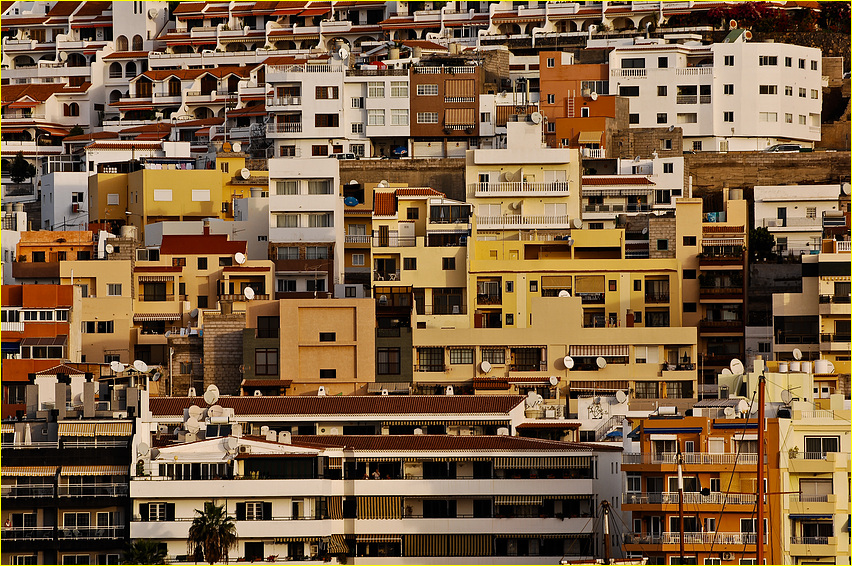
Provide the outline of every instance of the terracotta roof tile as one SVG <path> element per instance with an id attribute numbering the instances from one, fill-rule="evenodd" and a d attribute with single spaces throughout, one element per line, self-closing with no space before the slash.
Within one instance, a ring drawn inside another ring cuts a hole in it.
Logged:
<path id="1" fill-rule="evenodd" d="M 392 216 L 396 214 L 396 197 L 394 193 L 390 192 L 380 192 L 374 194 L 374 214 L 377 216 Z"/>
<path id="2" fill-rule="evenodd" d="M 160 81 L 173 76 L 183 80 L 189 80 L 194 79 L 205 74 L 209 74 L 217 78 L 222 78 L 230 74 L 234 74 L 242 78 L 248 77 L 252 69 L 256 67 L 257 65 L 243 67 L 235 66 L 223 66 L 214 68 L 202 69 L 166 69 L 150 70 L 145 72 L 138 76 L 135 80 L 143 76 L 155 81 Z"/>
<path id="3" fill-rule="evenodd" d="M 100 132 L 94 132 L 73 136 L 68 136 L 63 139 L 64 142 L 74 142 L 89 141 L 107 139 L 111 139 L 118 140 L 120 135 L 116 132 L 111 132 L 104 131 Z"/>
<path id="4" fill-rule="evenodd" d="M 103 58 L 105 59 L 114 59 L 137 58 L 147 58 L 149 53 L 148 51 L 127 51 L 123 52 L 115 52 L 108 55 Z"/>
<path id="5" fill-rule="evenodd" d="M 400 188 L 395 190 L 396 196 L 440 196 L 442 197 L 446 195 L 434 189 L 426 187 L 427 188 Z"/>
<path id="6" fill-rule="evenodd" d="M 522 423 L 516 426 L 516 429 L 530 430 L 531 429 L 578 429 L 582 426 L 580 422 L 561 421 L 543 420 L 545 421 L 529 422 Z"/>
<path id="7" fill-rule="evenodd" d="M 322 447 L 337 447 L 368 451 L 520 451 L 543 452 L 589 452 L 608 448 L 594 445 L 511 436 L 486 436 L 420 435 L 365 435 L 361 436 L 347 435 L 295 435 L 291 438 L 294 444 Z"/>
<path id="8" fill-rule="evenodd" d="M 494 414 L 505 415 L 524 400 L 524 396 L 504 395 L 488 396 L 336 396 L 326 397 L 300 396 L 278 397 L 220 397 L 217 403 L 223 407 L 234 408 L 236 415 L 350 415 L 371 414 L 375 415 L 430 414 L 458 415 L 463 414 Z M 156 416 L 181 415 L 184 409 L 194 404 L 203 408 L 207 406 L 202 397 L 159 397 L 150 399 L 150 410 Z"/>

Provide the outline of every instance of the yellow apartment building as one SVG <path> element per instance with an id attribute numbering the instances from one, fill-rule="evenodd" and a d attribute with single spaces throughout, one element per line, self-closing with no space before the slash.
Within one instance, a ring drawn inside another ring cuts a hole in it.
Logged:
<path id="1" fill-rule="evenodd" d="M 285 299 L 274 301 L 254 301 L 246 308 L 246 329 L 243 336 L 243 375 L 245 379 L 280 380 L 292 381 L 287 394 L 321 394 L 330 395 L 364 393 L 368 384 L 375 382 L 375 302 L 371 299 Z"/>

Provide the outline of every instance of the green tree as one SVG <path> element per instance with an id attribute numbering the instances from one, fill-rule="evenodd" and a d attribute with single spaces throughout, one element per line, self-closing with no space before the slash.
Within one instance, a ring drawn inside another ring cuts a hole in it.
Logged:
<path id="1" fill-rule="evenodd" d="M 72 136 L 77 136 L 82 135 L 85 133 L 83 129 L 80 125 L 74 125 L 71 129 L 69 133 L 69 137 Z"/>
<path id="2" fill-rule="evenodd" d="M 167 555 L 165 544 L 159 542 L 151 539 L 137 539 L 129 543 L 124 555 L 123 564 L 140 565 L 158 565 L 165 564 L 165 560 Z"/>
<path id="3" fill-rule="evenodd" d="M 232 548 L 236 547 L 238 538 L 234 518 L 227 515 L 224 504 L 219 506 L 211 502 L 205 502 L 203 511 L 195 510 L 196 515 L 188 532 L 188 553 L 197 557 L 203 555 L 203 560 L 211 564 L 224 560 L 228 561 L 228 551 Z"/>
<path id="4" fill-rule="evenodd" d="M 22 150 L 20 151 L 11 163 L 9 169 L 11 181 L 14 183 L 23 183 L 26 179 L 31 178 L 36 174 L 36 167 L 25 160 Z"/>
<path id="5" fill-rule="evenodd" d="M 768 259 L 773 255 L 773 251 L 775 247 L 775 238 L 766 227 L 750 228 L 749 235 L 749 247 L 751 251 L 751 260 L 752 262 L 758 259 Z"/>

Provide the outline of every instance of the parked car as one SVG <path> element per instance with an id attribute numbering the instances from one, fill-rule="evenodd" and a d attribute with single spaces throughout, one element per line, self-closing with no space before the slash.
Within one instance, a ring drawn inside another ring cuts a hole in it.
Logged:
<path id="1" fill-rule="evenodd" d="M 340 160 L 355 160 L 360 158 L 353 153 L 334 153 L 329 155 L 329 158 L 334 158 Z"/>
<path id="2" fill-rule="evenodd" d="M 802 151 L 802 147 L 798 144 L 775 144 L 764 149 L 763 152 L 774 153 L 797 153 Z"/>

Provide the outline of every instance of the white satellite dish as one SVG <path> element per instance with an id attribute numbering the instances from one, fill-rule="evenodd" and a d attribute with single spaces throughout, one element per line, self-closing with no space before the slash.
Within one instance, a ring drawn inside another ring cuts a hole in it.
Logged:
<path id="1" fill-rule="evenodd" d="M 108 254 L 112 254 L 114 251 L 114 246 L 111 244 L 107 243 L 104 248 L 106 253 Z"/>
<path id="2" fill-rule="evenodd" d="M 583 225 L 582 220 L 579 218 L 574 218 L 572 221 L 572 226 L 576 229 L 581 229 Z"/>
<path id="3" fill-rule="evenodd" d="M 342 60 L 348 60 L 350 53 L 344 46 L 340 47 L 337 53 L 338 58 Z"/>
<path id="4" fill-rule="evenodd" d="M 319 386 L 317 395 L 320 396 L 326 396 L 327 392 L 326 391 L 325 386 Z"/>
<path id="5" fill-rule="evenodd" d="M 197 318 L 199 312 L 198 308 L 195 308 L 191 310 L 190 314 L 190 318 Z"/>
<path id="6" fill-rule="evenodd" d="M 187 431 L 191 433 L 197 433 L 200 428 L 200 424 L 198 420 L 194 418 L 189 418 L 186 422 L 184 426 Z"/>
<path id="7" fill-rule="evenodd" d="M 158 16 L 159 12 L 156 8 L 152 8 L 148 10 L 147 15 L 148 19 L 153 20 Z"/>
<path id="8" fill-rule="evenodd" d="M 591 100 L 595 101 L 596 100 L 598 99 L 598 93 L 594 92 L 593 91 L 590 95 Z"/>
<path id="9" fill-rule="evenodd" d="M 246 300 L 250 301 L 254 299 L 255 295 L 255 291 L 250 287 L 246 287 L 243 293 Z"/>
<path id="10" fill-rule="evenodd" d="M 191 405 L 188 410 L 189 418 L 194 419 L 199 419 L 203 413 L 203 409 L 196 405 Z"/>
<path id="11" fill-rule="evenodd" d="M 210 384 L 206 389 L 206 391 L 215 391 L 218 396 L 219 394 L 219 387 L 214 384 Z"/>
<path id="12" fill-rule="evenodd" d="M 487 374 L 492 368 L 492 367 L 491 363 L 487 361 L 483 361 L 480 365 L 480 367 L 481 371 Z"/>
<path id="13" fill-rule="evenodd" d="M 619 404 L 621 404 L 627 401 L 628 397 L 626 393 L 622 390 L 618 390 L 617 392 L 616 390 L 616 398 Z"/>
<path id="14" fill-rule="evenodd" d="M 64 62 L 65 61 L 67 61 L 68 57 L 68 53 L 64 51 L 63 51 L 59 53 L 59 59 Z"/>
<path id="15" fill-rule="evenodd" d="M 330 430 L 330 434 L 333 435 L 339 435 L 340 433 L 340 431 L 338 427 L 332 427 Z"/>
<path id="16" fill-rule="evenodd" d="M 150 449 L 149 445 L 143 442 L 137 446 L 137 454 L 140 456 L 145 456 L 149 454 L 150 450 Z"/>
<path id="17" fill-rule="evenodd" d="M 188 389 L 187 396 L 190 397 L 195 397 L 196 395 L 196 389 L 193 387 L 189 387 Z"/>
<path id="18" fill-rule="evenodd" d="M 737 375 L 742 375 L 745 369 L 743 364 L 740 360 L 735 358 L 730 362 L 730 367 L 732 374 Z"/>
<path id="19" fill-rule="evenodd" d="M 262 391 L 260 390 L 255 390 L 253 394 L 255 396 L 262 396 Z"/>
<path id="20" fill-rule="evenodd" d="M 558 377 L 554 376 L 552 376 L 549 378 L 549 382 L 551 386 L 557 386 L 559 381 Z"/>
<path id="21" fill-rule="evenodd" d="M 242 168 L 240 171 L 240 175 L 242 179 L 247 180 L 250 178 L 251 174 L 250 170 L 246 168 Z"/>
<path id="22" fill-rule="evenodd" d="M 802 351 L 798 348 L 793 348 L 795 349 L 791 352 L 795 360 L 801 360 L 802 356 Z"/>
<path id="23" fill-rule="evenodd" d="M 454 389 L 452 385 L 448 385 L 446 388 L 445 393 L 445 395 L 449 396 L 453 396 L 454 394 Z"/>
<path id="24" fill-rule="evenodd" d="M 238 423 L 232 425 L 231 430 L 232 436 L 238 437 L 242 435 L 242 425 Z"/>
<path id="25" fill-rule="evenodd" d="M 759 408 L 759 404 L 756 400 L 751 404 L 750 409 L 750 414 L 754 414 L 758 413 Z"/>
<path id="26" fill-rule="evenodd" d="M 749 408 L 749 404 L 747 400 L 745 399 L 740 399 L 737 404 L 736 411 L 740 413 L 744 413 L 748 412 Z"/>
<path id="27" fill-rule="evenodd" d="M 566 290 L 560 290 L 558 294 L 558 297 L 563 298 L 568 298 L 572 295 Z"/>
<path id="28" fill-rule="evenodd" d="M 721 374 L 724 375 L 732 375 L 732 373 L 730 369 L 728 368 L 724 368 L 721 370 Z"/>
<path id="29" fill-rule="evenodd" d="M 835 368 L 834 364 L 830 361 L 828 361 L 828 373 L 830 374 L 834 374 L 835 372 Z"/>
<path id="30" fill-rule="evenodd" d="M 226 443 L 229 451 L 232 451 L 236 449 L 239 443 L 238 439 L 232 436 L 228 437 Z"/>
<path id="31" fill-rule="evenodd" d="M 151 381 L 155 382 L 159 380 L 162 376 L 163 375 L 159 372 L 155 372 L 151 378 Z"/>
<path id="32" fill-rule="evenodd" d="M 217 393 L 213 391 L 209 390 L 204 392 L 203 398 L 205 402 L 209 405 L 213 404 L 217 401 L 219 397 Z"/>
<path id="33" fill-rule="evenodd" d="M 535 124 L 540 124 L 542 120 L 542 114 L 539 112 L 533 112 L 530 116 L 531 121 Z"/>
<path id="34" fill-rule="evenodd" d="M 781 399 L 783 403 L 787 405 L 791 402 L 793 397 L 791 392 L 786 389 L 781 391 Z"/>
<path id="35" fill-rule="evenodd" d="M 563 363 L 566 369 L 571 370 L 574 366 L 574 362 L 573 358 L 569 356 L 565 356 L 563 359 Z"/>
<path id="36" fill-rule="evenodd" d="M 246 255 L 240 252 L 236 252 L 234 256 L 235 261 L 240 265 L 244 264 L 247 260 Z"/>
<path id="37" fill-rule="evenodd" d="M 527 395 L 527 397 L 525 401 L 527 408 L 535 407 L 538 403 L 538 395 L 534 390 L 530 390 Z"/>
<path id="38" fill-rule="evenodd" d="M 220 417 L 224 415 L 224 408 L 217 404 L 215 404 L 208 408 L 208 415 L 211 417 Z"/>
<path id="39" fill-rule="evenodd" d="M 241 143 L 237 141 L 238 142 L 233 142 L 232 147 L 232 151 L 235 152 L 240 152 L 241 150 Z"/>
<path id="40" fill-rule="evenodd" d="M 730 406 L 724 408 L 724 413 L 727 419 L 728 418 L 734 418 L 736 414 L 736 412 L 734 408 Z"/>
<path id="41" fill-rule="evenodd" d="M 134 370 L 135 368 L 139 373 L 144 373 L 148 371 L 148 366 L 144 361 L 140 360 L 135 360 L 133 363 Z"/>
<path id="42" fill-rule="evenodd" d="M 118 361 L 112 361 L 111 363 L 110 361 L 110 366 L 111 370 L 117 373 L 124 371 L 124 365 Z"/>
<path id="43" fill-rule="evenodd" d="M 596 364 L 598 368 L 602 369 L 606 367 L 607 363 L 604 357 L 597 357 L 596 360 Z"/>
<path id="44" fill-rule="evenodd" d="M 166 331 L 164 335 L 167 338 L 171 336 L 172 332 L 173 331 Z"/>

